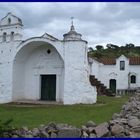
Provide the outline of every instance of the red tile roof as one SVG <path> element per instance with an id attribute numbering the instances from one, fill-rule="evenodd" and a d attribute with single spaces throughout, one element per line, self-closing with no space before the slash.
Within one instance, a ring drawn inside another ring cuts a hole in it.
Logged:
<path id="1" fill-rule="evenodd" d="M 129 64 L 132 65 L 140 65 L 140 57 L 130 57 L 129 60 Z"/>
<path id="2" fill-rule="evenodd" d="M 111 58 L 105 57 L 103 58 L 97 59 L 98 62 L 99 60 L 99 62 L 104 64 L 105 65 L 115 65 L 116 63 L 116 58 Z"/>
<path id="3" fill-rule="evenodd" d="M 105 65 L 115 65 L 116 63 L 116 59 L 118 58 L 114 58 L 105 57 L 101 58 L 92 58 L 99 62 L 104 64 Z M 127 58 L 129 59 L 129 64 L 132 65 L 140 65 L 140 57 L 131 57 Z"/>

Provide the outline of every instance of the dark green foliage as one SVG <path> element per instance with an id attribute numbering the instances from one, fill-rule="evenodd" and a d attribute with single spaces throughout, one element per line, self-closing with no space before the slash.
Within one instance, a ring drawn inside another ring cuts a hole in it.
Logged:
<path id="1" fill-rule="evenodd" d="M 94 55 L 94 57 L 99 58 L 101 58 L 103 56 L 101 52 L 97 51 Z"/>
<path id="2" fill-rule="evenodd" d="M 112 44 L 108 44 L 105 46 L 109 49 L 118 49 L 119 47 L 119 46 Z"/>
<path id="3" fill-rule="evenodd" d="M 91 52 L 95 50 L 91 47 L 89 47 L 88 50 L 88 52 Z"/>
<path id="4" fill-rule="evenodd" d="M 112 44 L 107 44 L 105 48 L 103 47 L 99 47 L 102 45 L 98 45 L 96 46 L 96 50 L 89 49 L 91 50 L 91 52 L 90 50 L 89 55 L 95 57 L 99 58 L 104 57 L 116 57 L 114 58 L 121 56 L 121 55 L 125 55 L 127 57 L 136 57 L 140 56 L 140 47 L 138 46 L 133 45 L 135 44 L 130 43 L 128 44 L 127 44 L 124 46 L 120 46 L 120 47 L 116 45 Z M 98 50 L 97 47 L 97 46 L 99 46 Z"/>
<path id="5" fill-rule="evenodd" d="M 13 121 L 14 120 L 10 119 L 8 120 L 4 122 L 3 123 L 0 119 L 0 138 L 10 137 L 9 136 L 9 135 L 12 131 L 13 129 L 11 125 L 11 121 L 12 123 Z"/>
<path id="6" fill-rule="evenodd" d="M 103 46 L 101 45 L 97 45 L 96 48 L 98 51 L 102 50 L 103 48 Z"/>

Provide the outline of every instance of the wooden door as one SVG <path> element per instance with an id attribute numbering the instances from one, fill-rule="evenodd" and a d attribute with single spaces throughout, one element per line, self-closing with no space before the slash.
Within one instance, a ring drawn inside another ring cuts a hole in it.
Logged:
<path id="1" fill-rule="evenodd" d="M 111 79 L 110 82 L 110 90 L 114 93 L 116 93 L 116 80 L 115 79 Z"/>
<path id="2" fill-rule="evenodd" d="M 41 75 L 41 100 L 54 101 L 56 100 L 56 75 Z"/>

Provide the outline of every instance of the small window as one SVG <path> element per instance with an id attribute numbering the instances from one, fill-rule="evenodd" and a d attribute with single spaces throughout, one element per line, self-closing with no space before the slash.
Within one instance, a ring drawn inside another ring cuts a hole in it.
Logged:
<path id="1" fill-rule="evenodd" d="M 8 24 L 11 24 L 11 20 L 12 19 L 8 18 Z"/>
<path id="2" fill-rule="evenodd" d="M 47 53 L 50 54 L 51 52 L 50 48 L 49 50 L 48 48 Z"/>
<path id="3" fill-rule="evenodd" d="M 12 42 L 13 39 L 14 41 L 14 32 L 11 32 L 10 38 Z"/>
<path id="4" fill-rule="evenodd" d="M 125 61 L 120 61 L 120 70 L 125 70 Z"/>
<path id="5" fill-rule="evenodd" d="M 6 35 L 7 35 L 4 31 L 3 36 L 3 42 L 6 42 Z"/>
<path id="6" fill-rule="evenodd" d="M 133 75 L 131 77 L 131 82 L 132 84 L 136 83 L 136 77 L 137 76 Z"/>

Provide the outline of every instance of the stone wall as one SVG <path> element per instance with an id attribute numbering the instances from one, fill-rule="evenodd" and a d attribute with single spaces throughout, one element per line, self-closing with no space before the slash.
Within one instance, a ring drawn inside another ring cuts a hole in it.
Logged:
<path id="1" fill-rule="evenodd" d="M 109 122 L 105 122 L 96 126 L 92 121 L 87 123 L 90 125 L 82 126 L 81 132 L 82 130 L 82 134 L 81 137 L 91 137 L 89 138 L 96 137 L 110 137 L 114 138 L 125 137 L 133 138 L 134 137 L 140 137 L 140 95 L 138 94 L 134 95 L 136 96 L 130 97 L 129 101 L 126 104 L 122 106 L 122 109 L 120 113 L 118 115 L 117 113 L 113 114 L 112 118 Z"/>

